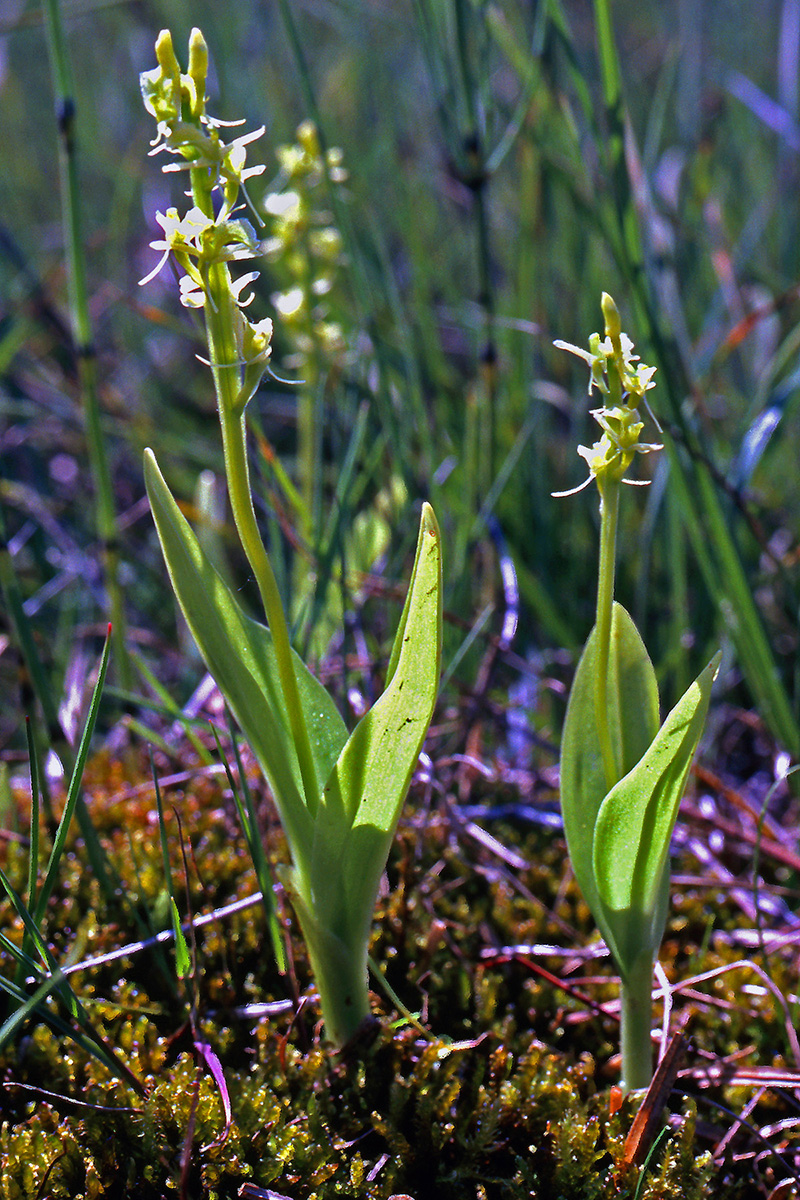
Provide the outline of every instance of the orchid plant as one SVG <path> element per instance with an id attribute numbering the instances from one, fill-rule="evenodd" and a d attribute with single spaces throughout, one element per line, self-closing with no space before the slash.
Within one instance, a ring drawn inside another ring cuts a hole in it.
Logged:
<path id="1" fill-rule="evenodd" d="M 347 177 L 339 147 L 329 147 L 323 153 L 317 127 L 307 119 L 298 126 L 295 144 L 278 147 L 279 189 L 269 192 L 263 202 L 271 233 L 265 244 L 265 253 L 283 286 L 271 298 L 295 352 L 287 364 L 299 371 L 303 383 L 298 392 L 298 475 L 306 525 L 311 525 L 315 499 L 318 447 L 321 439 L 318 394 L 327 374 L 342 367 L 346 345 L 343 330 L 331 313 L 331 303 L 341 289 L 341 269 L 345 260 L 342 237 L 325 204 L 329 188 L 342 189 Z"/>
<path id="2" fill-rule="evenodd" d="M 651 1024 L 653 971 L 666 921 L 669 890 L 669 845 L 691 763 L 703 730 L 719 655 L 700 673 L 660 726 L 658 689 L 653 666 L 631 616 L 613 598 L 620 489 L 637 455 L 658 451 L 661 445 L 640 441 L 644 425 L 639 410 L 654 383 L 655 368 L 642 364 L 622 327 L 614 299 L 603 293 L 604 339 L 593 333 L 588 351 L 558 340 L 555 345 L 585 359 L 590 369 L 589 395 L 597 388 L 605 402 L 592 414 L 603 432 L 598 442 L 578 451 L 589 467 L 589 478 L 567 496 L 595 482 L 600 494 L 600 553 L 596 620 L 577 667 L 566 714 L 560 762 L 561 803 L 568 847 L 577 881 L 620 972 L 622 1083 L 624 1091 L 646 1087 L 652 1076 Z"/>
<path id="3" fill-rule="evenodd" d="M 246 166 L 248 146 L 264 129 L 228 139 L 227 126 L 206 114 L 207 46 L 199 29 L 190 35 L 188 71 L 181 72 L 169 31 L 161 31 L 156 43 L 157 68 L 141 75 L 143 102 L 158 124 L 151 152 L 170 157 L 163 169 L 188 174 L 190 205 L 183 214 L 174 208 L 156 216 L 164 236 L 151 244 L 163 254 L 144 284 L 169 260 L 178 268 L 181 303 L 203 312 L 220 421 L 229 496 L 237 532 L 259 589 L 268 626 L 249 618 L 212 564 L 167 487 L 151 449 L 144 452 L 146 486 L 165 561 L 178 602 L 205 661 L 252 748 L 270 784 L 293 859 L 281 876 L 300 922 L 319 991 L 326 1036 L 338 1048 L 351 1039 L 369 1013 L 367 959 L 371 922 L 379 884 L 401 809 L 433 713 L 440 672 L 442 621 L 440 534 L 432 508 L 424 503 L 410 584 L 390 658 L 385 692 L 349 734 L 331 697 L 292 648 L 275 576 L 257 525 L 248 472 L 245 411 L 269 366 L 272 325 L 268 317 L 254 322 L 247 313 L 257 272 L 232 277 L 231 270 L 262 252 L 254 227 L 241 213 L 240 199 L 249 203 L 245 182 L 265 168 Z"/>

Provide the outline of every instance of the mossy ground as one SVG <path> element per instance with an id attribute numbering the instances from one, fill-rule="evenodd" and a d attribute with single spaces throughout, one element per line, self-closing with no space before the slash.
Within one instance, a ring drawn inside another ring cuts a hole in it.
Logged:
<path id="1" fill-rule="evenodd" d="M 286 977 L 277 972 L 259 903 L 198 928 L 194 978 L 176 980 L 171 945 L 145 948 L 69 976 L 97 1029 L 143 1084 L 144 1096 L 43 1024 L 32 1024 L 2 1059 L 2 1200 L 40 1197 L 291 1197 L 523 1198 L 579 1200 L 693 1198 L 713 1193 L 728 1200 L 768 1195 L 800 1162 L 795 1085 L 771 1088 L 769 1071 L 797 1071 L 786 1026 L 797 1008 L 797 958 L 784 948 L 762 957 L 753 941 L 751 821 L 739 813 L 743 841 L 722 846 L 712 827 L 725 819 L 725 800 L 681 824 L 675 900 L 661 957 L 670 980 L 690 983 L 674 1000 L 672 1027 L 688 1022 L 691 1044 L 667 1103 L 669 1116 L 643 1171 L 626 1141 L 639 1101 L 616 1102 L 616 984 L 607 958 L 590 954 L 592 925 L 572 880 L 560 831 L 525 819 L 517 780 L 480 781 L 465 795 L 465 762 L 443 755 L 430 780 L 416 783 L 389 862 L 387 885 L 376 914 L 372 955 L 405 1005 L 418 1014 L 429 1039 L 403 1020 L 374 980 L 373 1008 L 380 1021 L 347 1055 L 334 1059 L 321 1045 L 313 985 L 290 912 L 282 914 L 292 967 Z M 101 958 L 140 936 L 130 922 L 134 910 L 167 927 L 158 828 L 146 754 L 132 746 L 93 758 L 84 783 L 91 814 L 128 891 L 125 901 L 108 901 L 75 841 L 48 915 L 47 935 L 62 961 L 77 945 L 80 961 Z M 181 913 L 207 913 L 256 892 L 256 884 L 224 775 L 191 760 L 189 746 L 179 745 L 180 772 L 165 757 L 157 766 L 164 788 L 172 865 Z M 790 866 L 761 853 L 763 919 L 770 935 L 781 926 L 780 909 L 795 878 Z M 254 774 L 269 855 L 284 858 L 283 838 Z M 749 964 L 692 985 L 693 977 L 745 958 L 769 972 L 787 1012 Z M 9 840 L 5 852 L 7 870 L 22 885 L 26 860 L 24 841 Z M 507 820 L 479 819 L 457 797 L 494 803 Z M 795 822 L 794 800 L 778 796 L 784 821 Z M 700 844 L 712 857 L 698 871 Z M 224 1083 L 210 1069 L 219 1061 Z"/>
<path id="2" fill-rule="evenodd" d="M 94 333 L 80 349 L 71 335 L 55 167 L 57 133 L 41 6 L 7 3 L 0 19 L 0 69 L 4 146 L 0 256 L 0 564 L 16 579 L 47 679 L 37 688 L 4 600 L 0 619 L 0 862 L 23 892 L 27 881 L 25 714 L 51 696 L 70 732 L 97 631 L 107 623 L 103 565 L 110 543 L 98 519 L 87 456 L 83 352 L 96 349 L 131 647 L 172 698 L 185 697 L 200 669 L 176 616 L 142 489 L 141 449 L 156 446 L 182 499 L 192 504 L 200 470 L 223 471 L 211 386 L 173 280 L 136 287 L 155 262 L 153 209 L 178 197 L 159 190 L 137 83 L 161 22 L 183 40 L 196 19 L 211 45 L 221 116 L 265 124 L 265 187 L 306 109 L 300 79 L 317 95 L 329 144 L 343 147 L 348 173 L 347 261 L 336 313 L 351 351 L 320 393 L 320 499 L 338 514 L 317 531 L 339 565 L 349 561 L 345 535 L 387 490 L 437 499 L 449 577 L 444 661 L 463 702 L 445 698 L 428 748 L 433 768 L 413 786 L 375 917 L 373 958 L 434 1042 L 407 1024 L 374 981 L 378 1034 L 340 1062 L 321 1049 L 313 985 L 291 912 L 281 913 L 292 969 L 278 975 L 259 903 L 198 928 L 194 978 L 178 982 L 170 943 L 108 957 L 170 923 L 148 754 L 112 714 L 115 703 L 148 720 L 157 689 L 134 671 L 143 698 L 105 698 L 107 749 L 92 760 L 83 785 L 91 816 L 123 882 L 120 896 L 107 898 L 79 840 L 71 840 L 43 932 L 59 962 L 101 960 L 69 976 L 97 1029 L 142 1084 L 142 1093 L 33 1018 L 0 1054 L 0 1200 L 18 1197 L 458 1197 L 785 1200 L 799 1191 L 798 911 L 800 811 L 785 784 L 772 792 L 778 756 L 753 713 L 725 714 L 716 698 L 703 761 L 717 777 L 694 781 L 677 829 L 673 902 L 661 959 L 676 990 L 669 1024 L 693 1039 L 665 1104 L 671 1115 L 644 1169 L 630 1162 L 634 1100 L 616 1109 L 617 986 L 571 877 L 560 830 L 537 819 L 557 812 L 554 772 L 569 670 L 595 611 L 596 503 L 551 500 L 582 477 L 575 445 L 590 438 L 583 367 L 550 345 L 556 337 L 581 343 L 597 323 L 602 289 L 656 325 L 632 331 L 645 359 L 661 344 L 657 414 L 682 469 L 623 513 L 619 580 L 665 685 L 724 643 L 732 677 L 721 693 L 748 706 L 780 678 L 797 713 L 799 483 L 796 375 L 800 225 L 792 121 L 774 129 L 774 100 L 793 106 L 792 5 L 652 4 L 619 0 L 612 6 L 623 76 L 623 109 L 604 88 L 592 4 L 294 4 L 303 54 L 293 54 L 276 4 L 79 3 L 62 6 L 75 86 L 80 202 Z M 164 722 L 153 722 L 172 859 L 180 915 L 211 913 L 257 889 L 226 781 Z M 275 374 L 252 406 L 258 505 L 288 579 L 306 554 L 277 465 L 296 483 L 292 342 L 276 321 Z M 487 697 L 483 638 L 501 634 L 497 539 L 476 535 L 493 513 L 516 568 L 522 614 L 505 687 Z M 347 642 L 367 658 L 390 638 L 394 568 L 363 583 L 383 615 L 348 612 Z M 722 509 L 774 656 L 754 665 L 728 638 L 751 620 L 734 587 L 740 561 L 713 530 Z M 496 757 L 513 687 L 520 711 L 544 703 L 521 769 Z M 634 188 L 610 162 L 604 109 L 626 119 Z M 252 779 L 270 859 L 285 860 L 283 840 L 255 771 Z M 229 527 L 220 530 L 242 603 L 256 600 Z M 474 144 L 461 79 L 483 115 L 484 133 Z M 257 307 L 283 282 L 265 261 Z M 407 517 L 389 505 L 398 561 Z M 1 932 L 20 943 L 23 934 L 7 903 Z M 456 10 L 468 18 L 466 39 L 445 32 Z M 529 678 L 522 655 L 553 655 Z M 0 974 L 13 979 L 16 963 L 0 949 Z M 362 411 L 369 454 L 355 454 Z M 636 223 L 648 254 L 629 251 Z M 16 778 L 7 804 L 3 767 Z"/>

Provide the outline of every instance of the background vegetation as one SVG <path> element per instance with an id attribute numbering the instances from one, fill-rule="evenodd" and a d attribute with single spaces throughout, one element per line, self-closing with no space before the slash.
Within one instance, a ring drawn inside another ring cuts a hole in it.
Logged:
<path id="1" fill-rule="evenodd" d="M 142 291 L 135 285 L 153 264 L 154 210 L 169 203 L 169 184 L 146 158 L 151 126 L 138 98 L 137 75 L 151 63 L 153 31 L 168 24 L 181 46 L 192 22 L 202 25 L 214 53 L 219 113 L 268 127 L 256 153 L 269 165 L 254 194 L 277 176 L 276 146 L 290 142 L 301 119 L 317 116 L 326 143 L 341 146 L 349 175 L 346 200 L 337 208 L 348 264 L 335 298 L 348 352 L 330 371 L 322 398 L 326 503 L 361 404 L 368 405 L 370 454 L 362 451 L 346 511 L 398 476 L 411 502 L 425 493 L 438 501 L 450 533 L 450 606 L 467 621 L 497 596 L 497 568 L 474 564 L 488 514 L 496 515 L 518 571 L 524 609 L 515 648 L 522 655 L 579 645 L 592 619 L 594 504 L 552 501 L 550 494 L 581 479 L 575 445 L 593 438 L 580 367 L 550 346 L 554 336 L 582 343 L 599 322 L 600 289 L 616 295 L 644 358 L 661 366 L 657 418 L 707 462 L 788 694 L 796 732 L 795 542 L 797 393 L 793 386 L 797 229 L 794 95 L 797 66 L 788 5 L 771 4 L 745 23 L 725 5 L 614 5 L 615 30 L 632 135 L 627 162 L 639 172 L 630 185 L 618 166 L 593 18 L 587 6 L 432 4 L 291 6 L 293 43 L 277 5 L 241 5 L 223 18 L 214 5 L 68 5 L 65 12 L 77 97 L 81 205 L 104 425 L 124 532 L 121 567 L 134 640 L 150 639 L 168 618 L 150 521 L 141 504 L 140 448 L 151 441 L 171 452 L 173 472 L 188 497 L 199 469 L 220 466 L 207 376 L 193 365 L 191 327 L 168 276 Z M 74 624 L 101 614 L 97 557 L 92 551 L 86 445 L 68 338 L 53 93 L 38 10 L 7 5 L 3 35 L 3 103 L 7 168 L 2 177 L 4 312 L 2 331 L 5 521 L 26 603 L 57 635 L 50 649 L 61 672 L 75 649 Z M 670 481 L 666 461 L 653 489 L 628 503 L 622 587 L 668 672 L 675 634 L 696 630 L 698 660 L 720 634 L 715 588 L 728 587 L 708 506 Z M 263 429 L 291 472 L 297 389 L 273 384 L 258 397 Z M 277 327 L 275 373 L 292 378 L 286 334 Z M 267 263 L 261 306 L 276 288 Z M 502 616 L 495 612 L 484 628 L 498 634 Z"/>
<path id="2" fill-rule="evenodd" d="M 145 745 L 156 747 L 158 770 L 207 769 L 216 748 L 172 725 L 203 674 L 177 619 L 143 492 L 141 449 L 154 444 L 176 491 L 207 523 L 246 598 L 251 586 L 234 551 L 225 513 L 195 491 L 200 471 L 222 472 L 210 375 L 194 358 L 200 340 L 167 272 L 141 290 L 136 283 L 153 268 L 154 212 L 171 204 L 170 181 L 146 155 L 153 128 L 138 96 L 138 72 L 152 67 L 154 35 L 168 25 L 182 54 L 191 25 L 200 25 L 212 50 L 217 116 L 267 127 L 249 158 L 268 167 L 251 185 L 255 201 L 281 185 L 277 153 L 313 117 L 325 145 L 341 147 L 347 182 L 317 201 L 342 234 L 343 258 L 326 305 L 342 343 L 315 347 L 313 372 L 288 324 L 276 319 L 274 374 L 256 396 L 254 461 L 263 518 L 290 597 L 311 574 L 318 600 L 294 611 L 298 630 L 342 701 L 373 687 L 416 526 L 415 503 L 432 500 L 444 531 L 447 624 L 443 699 L 432 745 L 442 795 L 497 805 L 541 800 L 541 819 L 557 821 L 552 785 L 565 698 L 575 656 L 593 621 L 597 516 L 594 494 L 552 499 L 583 478 L 576 445 L 594 440 L 582 365 L 551 347 L 556 336 L 582 345 L 600 324 L 599 293 L 611 292 L 644 360 L 660 367 L 652 403 L 666 442 L 650 488 L 625 495 L 618 595 L 638 620 L 669 703 L 720 643 L 726 651 L 705 762 L 750 812 L 736 818 L 757 837 L 759 808 L 790 757 L 800 754 L 798 635 L 800 248 L 800 16 L 795 1 L 613 3 L 613 29 L 603 4 L 461 0 L 308 0 L 304 3 L 64 3 L 62 14 L 74 83 L 80 210 L 102 434 L 113 490 L 114 530 L 102 527 L 87 439 L 86 377 L 71 329 L 54 84 L 40 7 L 8 0 L 0 7 L 0 509 L 4 606 L 0 627 L 0 743 L 8 830 L 18 803 L 31 804 L 25 715 L 38 741 L 46 806 L 51 746 L 69 773 L 118 580 L 127 653 L 113 655 L 98 724 L 110 777 L 132 788 L 148 783 Z M 131 911 L 159 900 L 158 858 L 132 883 L 121 815 L 103 832 L 130 903 L 114 916 L 132 938 Z M 298 467 L 297 412 L 303 390 L 314 433 L 310 492 Z M 797 863 L 783 861 L 769 886 L 791 889 L 771 915 L 791 929 Z M 284 265 L 264 261 L 255 306 L 264 314 L 287 281 Z M 795 826 L 791 798 L 782 784 L 773 794 L 774 842 Z M 684 919 L 701 962 L 705 899 Z M 64 950 L 86 915 L 49 931 Z M 725 869 L 753 874 L 751 858 L 736 853 Z M 215 892 L 213 904 L 244 887 L 241 877 Z M 341 597 L 342 575 L 350 573 L 357 599 Z M 538 1032 L 548 1044 L 558 1023 L 546 1018 Z M 51 779 L 56 816 L 61 808 L 57 772 Z M 474 787 L 481 769 L 500 787 Z"/>

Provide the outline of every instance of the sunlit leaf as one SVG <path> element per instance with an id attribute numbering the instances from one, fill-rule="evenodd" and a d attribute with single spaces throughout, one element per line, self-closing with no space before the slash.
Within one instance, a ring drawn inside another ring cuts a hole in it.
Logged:
<path id="1" fill-rule="evenodd" d="M 178 601 L 208 668 L 220 688 L 271 784 L 295 858 L 302 860 L 313 842 L 312 821 L 304 802 L 301 775 L 285 709 L 270 631 L 244 613 L 206 556 L 163 479 L 152 452 L 145 451 L 145 482 L 164 557 Z M 346 727 L 331 697 L 296 654 L 295 671 L 318 778 L 327 778 L 347 738 Z"/>
<path id="2" fill-rule="evenodd" d="M 337 1025 L 348 1025 L 335 1015 L 364 991 L 369 930 L 380 880 L 403 803 L 433 714 L 439 683 L 442 633 L 442 575 L 440 533 L 431 507 L 424 504 L 414 567 L 389 669 L 389 680 L 382 696 L 357 725 L 339 757 L 322 794 L 315 827 L 312 866 L 307 876 L 297 871 L 285 876 L 308 944 L 321 994 L 330 979 L 335 981 L 334 995 L 323 999 L 329 1037 L 337 1041 Z"/>
<path id="3" fill-rule="evenodd" d="M 718 654 L 687 690 L 669 714 L 643 757 L 610 792 L 601 805 L 595 828 L 593 857 L 597 890 L 602 901 L 612 913 L 636 912 L 649 913 L 655 906 L 657 889 L 669 852 L 669 845 L 690 766 L 704 727 L 712 686 L 719 664 Z"/>
<path id="4" fill-rule="evenodd" d="M 602 760 L 596 716 L 596 633 L 594 629 L 588 639 L 574 678 L 563 731 L 560 772 L 561 804 L 568 847 L 576 878 L 601 932 L 612 950 L 616 953 L 614 934 L 607 926 L 595 882 L 593 850 L 597 817 L 608 789 Z M 654 671 L 641 638 L 630 616 L 622 606 L 614 603 L 612 618 L 607 697 L 609 730 L 616 760 L 625 774 L 642 758 L 658 729 L 659 721 L 657 684 Z"/>
<path id="5" fill-rule="evenodd" d="M 181 925 L 180 918 L 174 897 L 170 897 L 170 910 L 172 927 L 175 940 L 175 968 L 178 979 L 185 980 L 191 975 L 192 967 L 188 945 Z"/>
<path id="6" fill-rule="evenodd" d="M 344 872 L 351 901 L 371 892 L 377 884 L 418 757 L 431 720 L 439 684 L 442 633 L 441 558 L 440 533 L 431 507 L 424 505 L 415 562 L 389 668 L 389 679 L 384 693 L 360 721 L 346 743 L 325 786 L 315 836 L 314 877 L 325 880 L 324 858 L 342 855 L 348 861 Z M 361 841 L 386 844 L 380 853 L 360 847 Z"/>

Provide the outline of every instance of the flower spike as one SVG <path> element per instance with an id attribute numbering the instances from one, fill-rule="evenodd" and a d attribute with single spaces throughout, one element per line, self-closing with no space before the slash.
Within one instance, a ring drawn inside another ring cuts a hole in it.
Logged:
<path id="1" fill-rule="evenodd" d="M 251 324 L 243 312 L 254 297 L 247 289 L 258 277 L 258 272 L 248 272 L 237 280 L 231 279 L 227 264 L 255 258 L 263 248 L 250 221 L 234 216 L 241 192 L 253 211 L 245 187 L 246 180 L 265 171 L 264 164 L 246 168 L 247 146 L 265 133 L 263 128 L 225 140 L 219 130 L 241 122 L 221 122 L 206 114 L 206 82 L 208 71 L 208 50 L 201 32 L 195 28 L 190 35 L 188 72 L 182 74 L 168 30 L 160 33 L 156 45 L 157 69 L 141 74 L 140 81 L 145 108 L 157 119 L 157 134 L 151 154 L 164 152 L 176 159 L 163 165 L 163 172 L 190 171 L 194 204 L 182 217 L 175 207 L 155 216 L 164 236 L 151 242 L 151 247 L 162 252 L 159 261 L 140 283 L 147 283 L 158 274 L 170 256 L 179 268 L 180 304 L 191 309 L 202 309 L 216 319 L 227 311 L 238 356 L 236 363 L 225 364 L 242 370 L 241 384 L 234 406 L 241 412 L 254 394 L 268 366 L 272 325 L 268 318 Z M 213 196 L 221 192 L 221 202 Z"/>
<path id="2" fill-rule="evenodd" d="M 610 295 L 603 293 L 601 304 L 605 320 L 605 335 L 602 341 L 598 332 L 590 335 L 588 351 L 559 339 L 552 344 L 583 359 L 590 368 L 589 395 L 596 389 L 609 399 L 603 407 L 592 410 L 592 415 L 603 431 L 600 439 L 590 447 L 578 446 L 578 454 L 586 460 L 590 474 L 577 488 L 552 494 L 557 497 L 573 495 L 596 480 L 602 496 L 605 481 L 634 483 L 624 477 L 637 453 L 649 453 L 663 448 L 661 444 L 642 442 L 639 437 L 645 425 L 639 418 L 638 406 L 644 400 L 645 392 L 655 386 L 653 377 L 657 368 L 641 363 L 634 351 L 634 344 L 622 329 L 618 310 Z"/>

